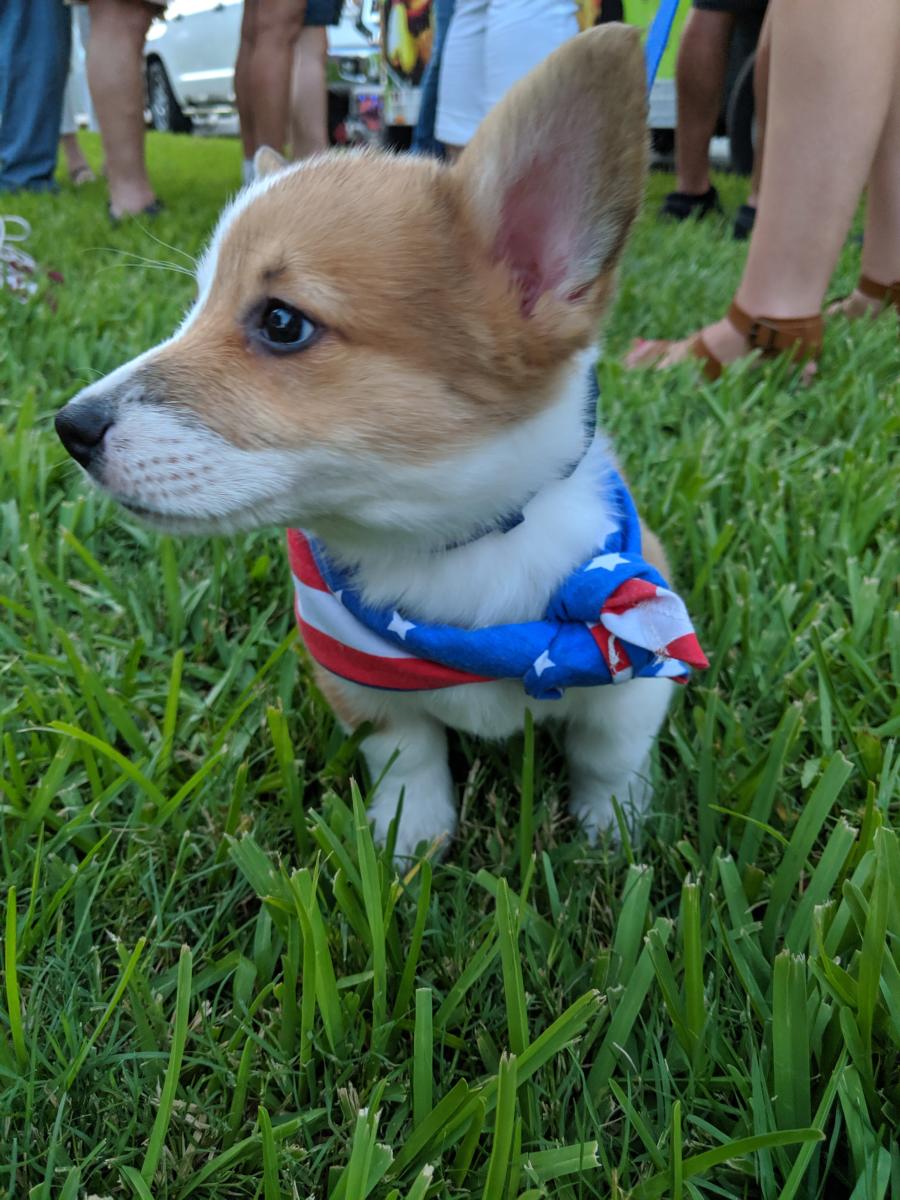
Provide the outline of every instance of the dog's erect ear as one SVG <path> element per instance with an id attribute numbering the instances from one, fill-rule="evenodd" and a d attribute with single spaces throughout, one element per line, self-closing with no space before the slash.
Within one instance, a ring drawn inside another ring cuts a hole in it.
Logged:
<path id="1" fill-rule="evenodd" d="M 264 146 L 257 150 L 253 161 L 255 178 L 262 179 L 279 171 L 287 165 L 287 161 L 280 153 L 268 146 Z"/>
<path id="2" fill-rule="evenodd" d="M 558 304 L 581 308 L 580 302 L 602 301 L 609 288 L 597 286 L 615 265 L 641 200 L 647 158 L 646 77 L 638 30 L 624 25 L 610 24 L 574 37 L 512 88 L 502 101 L 491 111 L 453 168 L 462 189 L 464 209 L 492 260 L 507 267 L 520 294 L 522 312 L 530 317 L 545 297 L 560 316 Z"/>

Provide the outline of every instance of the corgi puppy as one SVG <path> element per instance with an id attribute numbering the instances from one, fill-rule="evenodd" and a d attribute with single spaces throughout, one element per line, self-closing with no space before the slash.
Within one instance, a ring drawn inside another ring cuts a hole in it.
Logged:
<path id="1" fill-rule="evenodd" d="M 257 178 L 225 211 L 198 270 L 198 298 L 175 335 L 77 394 L 56 416 L 61 441 L 97 484 L 150 525 L 173 533 L 216 534 L 274 524 L 288 527 L 297 612 L 322 690 L 345 729 L 373 724 L 363 747 L 375 791 L 370 814 L 381 843 L 398 813 L 397 855 L 454 834 L 457 816 L 446 746 L 446 727 L 501 739 L 522 727 L 526 710 L 564 722 L 573 812 L 592 838 L 614 819 L 613 798 L 640 811 L 649 798 L 648 758 L 676 680 L 704 661 L 680 601 L 664 584 L 667 568 L 659 542 L 640 526 L 606 440 L 592 435 L 597 393 L 591 391 L 598 323 L 613 293 L 615 268 L 642 195 L 647 153 L 644 64 L 638 32 L 608 24 L 572 39 L 511 90 L 453 165 L 371 152 L 335 152 L 290 166 L 261 150 Z"/>

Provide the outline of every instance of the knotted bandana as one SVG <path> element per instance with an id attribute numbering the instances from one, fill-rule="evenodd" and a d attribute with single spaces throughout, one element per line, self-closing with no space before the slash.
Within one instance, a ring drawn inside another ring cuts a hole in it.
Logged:
<path id="1" fill-rule="evenodd" d="M 358 684 L 387 690 L 419 691 L 505 679 L 519 679 L 527 695 L 540 700 L 558 699 L 566 688 L 615 684 L 634 678 L 660 677 L 685 682 L 691 667 L 702 668 L 707 665 L 683 601 L 642 555 L 640 525 L 634 503 L 621 477 L 611 468 L 602 481 L 602 489 L 618 521 L 615 529 L 585 562 L 576 567 L 555 591 L 541 620 L 472 628 L 421 622 L 392 607 L 377 608 L 364 603 L 351 577 L 331 563 L 322 544 L 302 530 L 288 530 L 288 549 L 296 596 L 295 609 L 302 636 L 312 657 L 332 673 Z"/>

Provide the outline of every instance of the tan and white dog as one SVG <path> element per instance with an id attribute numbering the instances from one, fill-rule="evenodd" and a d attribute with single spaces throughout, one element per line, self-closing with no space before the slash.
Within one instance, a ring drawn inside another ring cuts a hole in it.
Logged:
<path id="1" fill-rule="evenodd" d="M 216 534 L 274 524 L 311 530 L 372 605 L 399 605 L 414 618 L 471 627 L 539 619 L 559 582 L 602 541 L 614 518 L 596 479 L 609 464 L 608 449 L 582 459 L 584 380 L 626 235 L 641 200 L 646 156 L 644 63 L 637 31 L 614 24 L 579 36 L 547 59 L 500 102 L 452 168 L 422 158 L 339 152 L 285 168 L 264 150 L 259 157 L 260 179 L 236 197 L 223 215 L 198 272 L 198 299 L 173 337 L 80 392 L 58 415 L 57 428 L 66 447 L 105 491 L 155 527 L 175 533 Z M 573 812 L 591 836 L 612 821 L 611 797 L 640 808 L 648 797 L 648 756 L 671 696 L 669 679 L 635 679 L 615 687 L 571 687 L 560 701 L 533 701 L 513 679 L 410 693 L 372 690 L 319 669 L 318 681 L 345 728 L 374 723 L 363 750 L 378 789 L 370 814 L 382 842 L 404 794 L 396 847 L 401 856 L 456 829 L 456 804 L 446 757 L 446 726 L 499 739 L 522 727 L 525 711 L 565 720 Z M 526 518 L 514 529 L 477 534 L 518 508 Z M 659 543 L 645 531 L 644 555 L 665 574 Z"/>

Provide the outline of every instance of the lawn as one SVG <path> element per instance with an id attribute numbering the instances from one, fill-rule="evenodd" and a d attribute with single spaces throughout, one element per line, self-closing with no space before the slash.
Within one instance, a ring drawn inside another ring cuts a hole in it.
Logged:
<path id="1" fill-rule="evenodd" d="M 102 186 L 3 203 L 33 221 L 32 253 L 65 275 L 55 306 L 0 301 L 0 674 L 3 984 L 0 988 L 0 1196 L 10 1200 L 319 1198 L 738 1197 L 875 1199 L 900 1194 L 898 1047 L 900 1040 L 900 851 L 895 826 L 900 775 L 897 319 L 831 324 L 819 378 L 804 390 L 782 365 L 736 371 L 708 386 L 688 367 L 663 375 L 625 375 L 616 363 L 630 336 L 683 333 L 724 309 L 744 256 L 723 223 L 664 228 L 653 211 L 671 179 L 657 174 L 625 264 L 601 373 L 602 410 L 648 520 L 663 536 L 712 665 L 679 696 L 659 742 L 654 809 L 639 843 L 589 848 L 566 816 L 562 762 L 549 732 L 503 746 L 456 739 L 452 759 L 464 798 L 461 833 L 444 862 L 421 862 L 401 878 L 372 845 L 362 809 L 366 786 L 357 749 L 335 726 L 294 636 L 282 532 L 180 543 L 148 533 L 88 487 L 53 435 L 52 414 L 79 387 L 169 334 L 193 294 L 188 268 L 240 173 L 237 143 L 150 137 L 151 169 L 168 210 L 153 226 L 109 226 Z M 834 287 L 839 292 L 858 270 L 858 245 L 848 245 Z M 724 177 L 721 191 L 734 209 L 745 185 Z"/>

